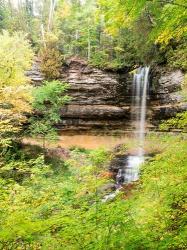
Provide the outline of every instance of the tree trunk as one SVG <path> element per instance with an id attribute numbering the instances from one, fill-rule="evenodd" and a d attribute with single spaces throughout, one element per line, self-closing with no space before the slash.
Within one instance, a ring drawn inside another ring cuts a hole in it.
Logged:
<path id="1" fill-rule="evenodd" d="M 90 31 L 88 28 L 88 62 L 90 60 L 91 54 L 91 44 L 90 35 Z"/>
<path id="2" fill-rule="evenodd" d="M 54 11 L 55 11 L 56 4 L 56 0 L 51 0 L 50 5 L 49 13 L 48 26 L 48 32 L 50 32 L 53 26 Z"/>

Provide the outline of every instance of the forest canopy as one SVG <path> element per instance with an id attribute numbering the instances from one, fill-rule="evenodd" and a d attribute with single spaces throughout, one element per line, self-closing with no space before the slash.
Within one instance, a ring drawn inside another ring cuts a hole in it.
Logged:
<path id="1" fill-rule="evenodd" d="M 46 1 L 42 0 L 38 1 L 33 0 L 21 1 L 17 6 L 10 1 L 5 1 L 1 0 L 0 15 L 0 29 L 5 29 L 11 32 L 19 30 L 26 33 L 36 51 L 41 49 L 49 44 L 48 40 L 50 36 L 56 41 L 51 51 L 52 55 L 56 53 L 61 53 L 64 59 L 73 55 L 77 55 L 88 59 L 91 64 L 104 68 L 111 68 L 116 69 L 124 67 L 131 67 L 138 64 L 153 63 L 167 63 L 172 67 L 181 67 L 186 70 L 184 62 L 186 58 L 187 14 L 187 6 L 185 0 L 157 0 L 149 1 L 145 0 L 123 1 L 117 0 L 113 1 L 107 0 L 72 0 Z M 56 67 L 58 68 L 59 63 L 58 61 Z M 56 52 L 53 51 L 55 46 Z M 183 58 L 181 61 L 181 54 Z"/>

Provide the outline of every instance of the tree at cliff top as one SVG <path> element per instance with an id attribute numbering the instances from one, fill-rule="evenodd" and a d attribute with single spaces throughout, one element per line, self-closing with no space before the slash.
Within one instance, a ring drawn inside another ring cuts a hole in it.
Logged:
<path id="1" fill-rule="evenodd" d="M 89 59 L 90 59 L 93 49 L 94 45 L 96 45 L 96 39 L 95 35 L 96 31 L 96 22 L 94 17 L 94 13 L 96 8 L 95 2 L 94 0 L 88 1 L 87 0 L 83 2 L 79 1 L 61 1 L 57 9 L 57 19 L 58 23 L 59 35 L 61 42 L 61 46 L 64 51 L 66 55 L 80 55 Z"/>
<path id="2" fill-rule="evenodd" d="M 32 0 L 28 0 L 18 1 L 15 3 L 12 1 L 1 0 L 0 9 L 0 28 L 1 26 L 5 29 L 12 33 L 16 31 L 22 31 L 27 34 L 28 38 L 37 52 L 40 47 L 40 43 L 43 38 L 42 37 L 42 33 L 41 26 L 45 27 L 45 31 L 49 31 L 47 27 L 48 27 L 49 17 L 50 12 L 51 0 L 37 0 L 39 1 Z"/>
<path id="3" fill-rule="evenodd" d="M 25 75 L 25 71 L 29 69 L 31 66 L 33 55 L 32 51 L 28 42 L 25 38 L 25 35 L 21 33 L 15 33 L 11 35 L 6 31 L 2 32 L 0 35 L 0 59 L 1 57 L 0 64 L 0 135 L 1 145 L 7 142 L 11 139 L 13 135 L 17 134 L 20 130 L 22 125 L 26 120 L 26 114 L 31 112 L 31 105 L 30 107 L 31 97 L 29 91 L 28 85 L 25 84 L 29 81 Z"/>
<path id="4" fill-rule="evenodd" d="M 186 59 L 186 21 L 187 9 L 185 0 L 155 0 L 151 1 L 145 0 L 129 0 L 125 1 L 115 0 L 87 0 L 83 1 L 77 0 L 63 0 L 55 1 L 47 0 L 32 1 L 33 0 L 22 1 L 16 9 L 5 0 L 1 0 L 4 7 L 0 9 L 1 20 L 0 21 L 0 26 L 4 27 L 10 31 L 21 30 L 27 32 L 29 38 L 37 51 L 43 48 L 43 44 L 47 41 L 48 33 L 57 39 L 56 47 L 49 51 L 50 53 L 43 51 L 43 58 L 50 62 L 44 65 L 45 70 L 51 62 L 52 57 L 57 58 L 59 53 L 63 54 L 64 58 L 76 55 L 86 58 L 94 65 L 105 68 L 116 68 L 131 67 L 135 65 L 144 64 L 152 62 L 161 63 L 168 63 L 170 66 L 186 70 L 187 67 L 185 63 Z M 55 59 L 55 63 L 59 66 L 59 61 Z M 48 59 L 47 54 L 50 55 Z"/>
<path id="5" fill-rule="evenodd" d="M 5 17 L 4 5 L 2 0 L 0 0 L 0 29 L 1 31 L 4 27 L 4 25 L 3 21 Z"/>
<path id="6" fill-rule="evenodd" d="M 184 41 L 186 32 L 185 22 L 186 8 L 184 1 L 147 1 L 143 0 L 139 1 L 117 1 L 102 0 L 94 1 L 67 1 L 63 0 L 57 6 L 56 13 L 57 21 L 56 25 L 59 31 L 59 44 L 65 55 L 79 55 L 88 58 L 92 64 L 102 67 L 117 68 L 144 63 L 150 63 L 150 61 L 162 62 L 167 59 L 170 64 L 175 67 L 184 67 L 180 61 L 180 56 L 175 56 L 177 45 L 177 55 L 182 54 L 182 47 L 178 47 L 181 43 L 185 45 Z"/>
<path id="7" fill-rule="evenodd" d="M 154 44 L 160 47 L 163 52 L 165 53 L 169 51 L 171 55 L 171 50 L 175 50 L 180 43 L 185 44 L 185 40 L 187 35 L 187 23 L 186 19 L 187 11 L 187 5 L 185 0 L 168 1 L 162 0 L 164 1 L 155 0 L 151 1 L 143 0 L 137 0 L 133 1 L 129 0 L 125 1 L 115 0 L 116 1 L 102 0 L 97 0 L 100 7 L 100 12 L 104 15 L 106 28 L 106 32 L 110 34 L 114 37 L 119 37 L 121 30 L 126 28 L 132 31 L 135 36 L 139 31 L 139 36 L 143 42 L 140 48 L 143 46 L 144 50 L 146 50 L 146 46 L 150 46 L 150 44 Z M 149 29 L 147 33 L 144 32 L 146 31 L 145 27 L 141 28 L 142 24 L 141 22 L 142 18 L 146 21 L 146 25 L 149 25 Z M 180 61 L 180 56 L 176 59 Z M 138 25 L 138 31 L 135 30 Z M 180 62 L 178 66 L 180 68 Z"/>
<path id="8" fill-rule="evenodd" d="M 133 1 L 129 0 L 125 1 L 115 0 L 117 1 L 102 0 L 98 0 L 98 4 L 99 4 L 103 14 L 105 15 L 106 24 L 108 32 L 115 35 L 119 33 L 121 27 L 125 27 L 132 28 L 134 24 L 143 14 L 147 16 L 153 28 L 149 38 L 154 40 L 155 42 L 163 44 L 168 44 L 171 39 L 179 39 L 185 36 L 187 31 L 186 25 L 187 5 L 185 0 L 168 1 L 162 0 L 164 1 L 155 0 L 151 1 L 143 0 L 137 0 Z"/>
<path id="9" fill-rule="evenodd" d="M 63 58 L 58 48 L 58 37 L 51 33 L 46 33 L 45 36 L 45 40 L 39 52 L 39 57 L 41 61 L 40 67 L 42 72 L 43 73 L 44 73 L 46 79 L 50 80 L 59 78 L 61 73 L 63 61 Z"/>

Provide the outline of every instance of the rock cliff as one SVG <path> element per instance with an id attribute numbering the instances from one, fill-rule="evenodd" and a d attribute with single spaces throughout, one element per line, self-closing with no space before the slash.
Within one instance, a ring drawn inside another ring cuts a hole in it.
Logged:
<path id="1" fill-rule="evenodd" d="M 61 109 L 62 120 L 58 127 L 68 130 L 85 130 L 101 128 L 110 129 L 118 129 L 128 131 L 132 129 L 130 125 L 130 110 L 132 95 L 132 87 L 133 75 L 127 72 L 122 72 L 118 73 L 114 72 L 104 71 L 87 65 L 87 62 L 81 59 L 71 58 L 63 68 L 60 80 L 63 82 L 68 82 L 70 85 L 69 94 L 72 98 L 72 102 Z M 187 109 L 187 103 L 183 102 L 180 92 L 182 83 L 184 79 L 184 74 L 179 70 L 173 71 L 169 71 L 162 67 L 157 67 L 150 70 L 150 92 L 148 104 L 148 115 L 149 127 L 156 129 L 161 120 L 169 118 L 176 114 L 176 113 Z M 39 65 L 37 62 L 28 74 L 35 85 L 40 84 L 44 77 L 39 71 Z"/>
<path id="2" fill-rule="evenodd" d="M 151 124 L 157 128 L 158 124 L 162 121 L 175 116 L 177 112 L 181 112 L 187 110 L 187 102 L 185 102 L 181 91 L 182 89 L 182 84 L 184 81 L 184 73 L 180 70 L 169 70 L 163 67 L 156 67 L 151 70 L 150 79 L 151 86 L 150 91 L 150 101 L 149 106 L 150 120 Z"/>

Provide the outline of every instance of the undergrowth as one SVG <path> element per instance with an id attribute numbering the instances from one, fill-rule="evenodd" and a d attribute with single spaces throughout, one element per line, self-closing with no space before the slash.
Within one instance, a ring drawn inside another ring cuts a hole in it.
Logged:
<path id="1" fill-rule="evenodd" d="M 162 139 L 167 143 L 164 151 L 158 154 L 142 167 L 141 177 L 138 185 L 129 199 L 125 200 L 122 192 L 112 201 L 102 202 L 102 197 L 106 194 L 102 187 L 112 182 L 106 174 L 110 155 L 105 149 L 86 151 L 75 148 L 71 150 L 71 157 L 57 166 L 64 170 L 55 172 L 51 165 L 45 163 L 42 155 L 35 159 L 16 159 L 12 163 L 6 162 L 2 163 L 0 173 L 0 249 L 62 249 L 73 250 L 86 249 L 90 250 L 119 249 L 131 250 L 150 249 L 186 249 L 185 236 L 186 236 L 185 225 L 186 218 L 185 211 L 186 207 L 185 198 L 186 191 L 187 157 L 186 153 L 187 141 L 178 137 L 166 138 Z M 13 176 L 7 174 L 14 170 L 30 174 L 22 176 L 21 183 Z"/>

